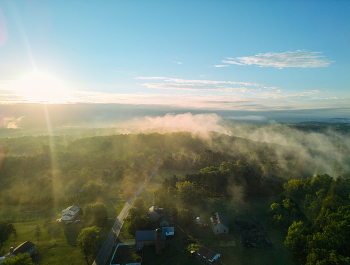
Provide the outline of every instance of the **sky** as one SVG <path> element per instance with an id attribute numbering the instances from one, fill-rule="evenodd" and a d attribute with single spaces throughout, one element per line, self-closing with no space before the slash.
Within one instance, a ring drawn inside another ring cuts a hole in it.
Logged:
<path id="1" fill-rule="evenodd" d="M 100 106 L 113 104 L 138 107 L 142 106 L 171 111 L 175 109 L 199 113 L 203 112 L 228 113 L 226 117 L 231 117 L 230 111 L 237 117 L 254 117 L 258 120 L 270 113 L 292 115 L 299 113 L 329 117 L 350 118 L 350 1 L 158 1 L 49 1 L 20 1 L 0 0 L 0 105 L 20 105 L 25 103 L 66 104 L 96 104 Z"/>

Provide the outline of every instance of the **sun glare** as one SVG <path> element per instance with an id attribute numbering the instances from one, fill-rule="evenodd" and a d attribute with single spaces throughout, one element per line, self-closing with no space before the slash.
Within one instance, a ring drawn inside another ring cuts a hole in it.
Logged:
<path id="1" fill-rule="evenodd" d="M 42 103 L 63 103 L 68 101 L 70 97 L 68 89 L 56 79 L 46 74 L 36 72 L 23 77 L 20 80 L 12 82 L 10 85 L 11 89 L 23 95 L 29 102 Z"/>

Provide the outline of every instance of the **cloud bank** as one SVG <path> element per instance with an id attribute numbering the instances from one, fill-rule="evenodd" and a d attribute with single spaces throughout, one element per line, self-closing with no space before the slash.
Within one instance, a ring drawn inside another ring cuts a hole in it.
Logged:
<path id="1" fill-rule="evenodd" d="M 171 132 L 178 132 L 185 131 L 207 137 L 208 136 L 208 132 L 212 131 L 227 134 L 227 130 L 222 126 L 218 124 L 222 119 L 218 115 L 214 113 L 204 114 L 196 114 L 186 113 L 177 115 L 173 114 L 166 114 L 165 116 L 151 117 L 147 116 L 142 118 L 136 118 L 124 124 L 124 133 L 128 131 L 133 132 L 158 132 L 162 133 Z"/>

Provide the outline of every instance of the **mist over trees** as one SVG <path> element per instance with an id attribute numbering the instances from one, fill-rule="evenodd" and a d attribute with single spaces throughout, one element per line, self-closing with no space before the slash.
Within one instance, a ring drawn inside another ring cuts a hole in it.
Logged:
<path id="1" fill-rule="evenodd" d="M 288 179 L 312 176 L 315 172 L 320 174 L 331 172 L 333 176 L 349 177 L 349 138 L 344 135 L 326 132 L 322 134 L 313 132 L 307 133 L 283 126 L 270 128 L 260 127 L 253 128 L 247 126 L 245 133 L 246 138 L 217 133 L 210 133 L 205 136 L 185 132 L 167 133 L 161 134 L 157 133 L 101 136 L 78 138 L 74 136 L 48 136 L 9 138 L 1 138 L 0 143 L 2 154 L 0 173 L 0 188 L 1 198 L 0 203 L 10 204 L 48 204 L 56 202 L 65 203 L 94 200 L 105 195 L 111 185 L 118 185 L 121 196 L 128 197 L 137 187 L 137 183 L 144 181 L 157 162 L 158 157 L 162 157 L 160 167 L 165 169 L 200 170 L 198 174 L 187 176 L 185 180 L 194 184 L 197 193 L 200 186 L 204 187 L 205 195 L 227 194 L 231 192 L 222 185 L 243 189 L 245 194 L 249 195 L 277 194 L 283 190 L 283 183 Z M 232 132 L 237 135 L 244 135 L 236 127 Z M 316 139 L 329 142 L 318 145 Z M 267 137 L 267 132 L 271 134 L 270 138 Z"/>

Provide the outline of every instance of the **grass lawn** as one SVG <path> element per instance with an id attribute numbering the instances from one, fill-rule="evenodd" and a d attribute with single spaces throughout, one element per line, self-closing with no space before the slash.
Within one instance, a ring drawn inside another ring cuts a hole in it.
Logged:
<path id="1" fill-rule="evenodd" d="M 84 227 L 84 223 L 66 225 L 65 223 L 53 223 L 54 220 L 61 217 L 61 211 L 69 205 L 62 205 L 53 207 L 45 206 L 1 206 L 0 211 L 0 220 L 6 222 L 11 222 L 15 226 L 17 233 L 17 238 L 12 236 L 4 244 L 0 251 L 0 256 L 7 254 L 11 246 L 16 246 L 23 242 L 29 240 L 36 244 L 36 250 L 37 254 L 33 258 L 35 262 L 42 264 L 67 264 L 67 260 L 71 264 L 86 264 L 84 257 L 76 246 L 76 239 L 80 232 Z M 108 209 L 110 217 L 116 217 L 126 202 L 124 201 L 105 202 Z M 98 244 L 101 247 L 103 243 L 115 221 L 116 220 L 108 220 L 106 227 L 100 231 L 100 238 Z M 39 242 L 35 236 L 35 229 L 38 224 L 42 233 Z M 92 263 L 94 256 L 90 257 L 90 263 Z M 84 209 L 85 205 L 78 205 Z"/>
<path id="2" fill-rule="evenodd" d="M 150 185 L 157 185 L 157 186 L 161 185 L 164 181 L 165 178 L 169 178 L 174 176 L 175 175 L 178 177 L 176 178 L 181 178 L 185 177 L 186 174 L 191 174 L 200 172 L 197 170 L 190 170 L 186 171 L 167 169 L 159 169 L 155 174 L 150 181 Z"/>

